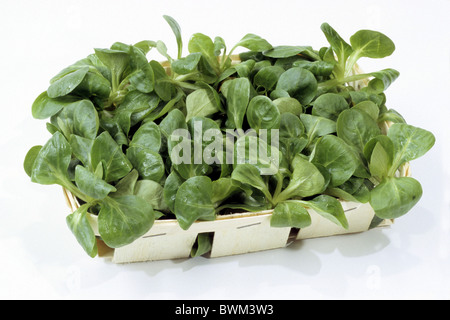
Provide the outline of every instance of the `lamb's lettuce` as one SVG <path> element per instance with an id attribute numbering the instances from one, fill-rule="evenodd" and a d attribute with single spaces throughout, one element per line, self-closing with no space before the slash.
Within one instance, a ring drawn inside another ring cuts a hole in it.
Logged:
<path id="1" fill-rule="evenodd" d="M 94 257 L 98 254 L 97 239 L 89 222 L 91 215 L 97 216 L 99 236 L 109 247 L 116 248 L 128 245 L 148 232 L 156 219 L 176 219 L 182 229 L 189 229 L 196 221 L 211 220 L 227 212 L 273 210 L 272 227 L 307 228 L 311 223 L 310 210 L 314 211 L 342 228 L 350 227 L 340 200 L 370 203 L 376 214 L 372 227 L 384 219 L 398 218 L 412 209 L 424 193 L 418 180 L 401 175 L 408 163 L 426 154 L 435 144 L 433 133 L 408 124 L 398 111 L 388 108 L 385 91 L 400 75 L 394 68 L 360 74 L 355 72 L 356 63 L 363 57 L 379 59 L 391 55 L 395 49 L 394 42 L 378 31 L 360 30 L 347 41 L 326 22 L 321 28 L 329 44 L 318 50 L 305 46 L 274 46 L 260 36 L 249 33 L 233 46 L 228 47 L 223 38 L 196 32 L 187 43 L 188 54 L 183 56 L 184 45 L 180 26 L 172 17 L 164 16 L 175 36 L 178 51 L 172 55 L 164 41 L 144 40 L 133 45 L 116 42 L 109 48 L 96 48 L 94 53 L 64 69 L 51 79 L 49 87 L 34 102 L 31 109 L 34 118 L 48 121 L 46 126 L 52 137 L 42 146 L 35 146 L 25 155 L 24 169 L 33 182 L 45 185 L 59 184 L 79 200 L 81 207 L 67 217 L 67 225 L 88 255 Z M 202 255 L 210 250 L 212 234 L 206 233 L 198 236 L 192 256 Z M 146 54 L 156 49 L 167 62 L 149 61 Z M 234 53 L 239 49 L 251 50 L 238 55 Z M 270 141 L 274 136 L 279 138 L 275 146 Z M 386 132 L 385 122 L 390 122 L 391 128 Z"/>

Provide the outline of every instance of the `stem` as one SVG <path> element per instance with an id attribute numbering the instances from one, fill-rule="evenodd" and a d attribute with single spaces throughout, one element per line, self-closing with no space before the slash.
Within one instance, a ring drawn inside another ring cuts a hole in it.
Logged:
<path id="1" fill-rule="evenodd" d="M 173 80 L 175 81 L 170 81 L 174 84 L 182 88 L 196 91 L 194 90 L 202 89 L 201 87 L 196 85 L 185 82 L 180 82 L 182 81 Z"/>
<path id="2" fill-rule="evenodd" d="M 282 192 L 274 199 L 274 203 L 276 204 L 287 201 L 288 200 L 291 198 L 291 191 L 296 191 L 294 190 L 290 190 L 289 187 Z"/>
<path id="3" fill-rule="evenodd" d="M 283 182 L 283 176 L 279 171 L 276 175 L 277 182 L 277 186 L 273 197 L 275 199 L 277 199 L 280 194 L 282 190 Z"/>
<path id="4" fill-rule="evenodd" d="M 359 55 L 359 51 L 354 51 L 350 56 L 347 61 L 346 67 L 345 69 L 344 78 L 349 77 L 352 73 L 353 72 L 353 68 L 357 61 L 360 57 Z"/>
<path id="5" fill-rule="evenodd" d="M 320 83 L 319 84 L 319 88 L 322 89 L 327 89 L 331 88 L 351 82 L 362 80 L 366 79 L 372 76 L 371 74 L 360 74 L 356 75 L 352 75 L 345 78 L 341 80 L 337 79 L 330 80 Z"/>
<path id="6" fill-rule="evenodd" d="M 65 188 L 69 191 L 75 196 L 83 201 L 87 203 L 91 203 L 95 201 L 96 200 L 82 193 L 72 182 L 67 180 L 68 181 L 64 181 L 63 186 Z"/>
<path id="7" fill-rule="evenodd" d="M 382 182 L 377 178 L 375 177 L 370 177 L 372 178 L 369 178 L 370 183 L 371 182 L 376 186 Z"/>
<path id="8" fill-rule="evenodd" d="M 119 79 L 120 75 L 118 76 L 117 77 L 116 73 L 114 69 L 111 70 L 112 87 L 112 92 L 116 92 L 118 89 L 120 84 L 119 83 Z"/>

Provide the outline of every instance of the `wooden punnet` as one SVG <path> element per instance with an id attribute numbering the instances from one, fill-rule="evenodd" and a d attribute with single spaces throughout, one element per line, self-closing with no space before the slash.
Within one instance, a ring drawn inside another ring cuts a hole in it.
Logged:
<path id="1" fill-rule="evenodd" d="M 91 214 L 89 219 L 97 238 L 99 250 L 99 256 L 109 259 L 118 264 L 175 259 L 185 259 L 191 257 L 191 253 L 199 234 L 207 233 L 213 238 L 211 252 L 207 255 L 211 258 L 236 255 L 286 247 L 296 241 L 300 240 L 338 235 L 358 233 L 368 231 L 375 214 L 369 203 L 364 204 L 355 202 L 341 201 L 350 227 L 345 229 L 324 218 L 312 209 L 308 209 L 313 223 L 308 227 L 303 229 L 289 228 L 272 228 L 270 223 L 273 210 L 254 213 L 240 213 L 218 216 L 215 221 L 203 221 L 195 222 L 189 230 L 183 230 L 175 219 L 156 220 L 150 231 L 131 244 L 117 249 L 110 248 L 101 240 L 98 229 L 97 216 Z M 80 207 L 78 200 L 69 191 L 63 190 L 69 206 L 73 212 Z M 398 176 L 410 176 L 410 170 L 409 165 L 404 165 Z M 377 227 L 386 227 L 392 225 L 395 220 L 384 220 Z M 367 81 L 351 83 L 357 89 L 367 85 Z M 389 129 L 390 123 L 385 123 L 383 130 L 385 135 Z M 233 56 L 233 64 L 239 63 L 239 56 Z M 362 73 L 356 64 L 354 68 L 354 74 Z M 170 71 L 167 64 L 162 63 L 168 73 Z"/>

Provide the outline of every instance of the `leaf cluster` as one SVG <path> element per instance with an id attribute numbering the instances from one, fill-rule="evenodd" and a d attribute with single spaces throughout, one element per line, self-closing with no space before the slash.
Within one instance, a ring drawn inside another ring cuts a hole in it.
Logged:
<path id="1" fill-rule="evenodd" d="M 340 200 L 370 202 L 379 219 L 396 218 L 405 214 L 418 202 L 422 194 L 420 183 L 413 178 L 399 177 L 399 172 L 406 163 L 425 154 L 434 145 L 434 137 L 430 132 L 407 124 L 397 111 L 387 108 L 384 92 L 400 74 L 392 69 L 356 75 L 353 71 L 359 57 L 382 58 L 393 53 L 395 46 L 389 38 L 379 32 L 363 30 L 352 36 L 348 45 L 328 23 L 321 26 L 329 45 L 317 51 L 307 46 L 273 46 L 258 35 L 248 34 L 228 51 L 223 38 L 197 33 L 190 38 L 188 45 L 189 54 L 183 57 L 183 42 L 179 25 L 172 17 L 164 16 L 175 35 L 178 51 L 174 57 L 170 55 L 164 42 L 146 40 L 133 45 L 116 43 L 107 49 L 95 49 L 94 53 L 63 70 L 51 80 L 48 89 L 37 98 L 32 107 L 32 114 L 37 119 L 48 119 L 47 129 L 53 135 L 45 145 L 32 147 L 25 159 L 24 167 L 33 182 L 45 185 L 59 184 L 76 196 L 83 205 L 67 218 L 67 224 L 85 251 L 94 258 L 98 252 L 94 232 L 89 223 L 89 215 L 97 215 L 100 235 L 108 246 L 116 248 L 128 245 L 149 231 L 156 219 L 176 219 L 184 230 L 197 221 L 215 219 L 217 215 L 238 211 L 258 211 L 274 208 L 272 227 L 305 228 L 312 223 L 307 209 L 312 209 L 342 227 L 349 228 Z M 203 234 L 193 255 L 203 254 L 210 246 L 211 237 Z M 221 139 L 195 140 L 196 134 L 206 135 L 209 128 L 222 132 Z M 279 142 L 276 147 L 260 137 L 274 129 L 279 131 Z M 147 61 L 149 50 L 157 50 L 167 62 Z M 394 123 L 387 134 L 381 129 L 386 121 Z M 358 81 L 367 81 L 367 86 L 361 89 L 351 86 Z M 187 162 L 179 162 L 175 157 L 182 149 Z M 227 161 L 225 152 L 231 149 L 235 161 Z M 259 154 L 248 152 L 254 144 L 258 146 Z M 248 49 L 237 57 L 234 53 L 237 48 Z M 237 150 L 245 150 L 244 155 L 236 159 Z M 179 134 L 181 128 L 189 133 L 188 138 Z"/>

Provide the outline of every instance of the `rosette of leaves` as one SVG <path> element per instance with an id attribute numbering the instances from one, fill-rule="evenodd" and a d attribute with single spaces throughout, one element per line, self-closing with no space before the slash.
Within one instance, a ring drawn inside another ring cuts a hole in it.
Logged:
<path id="1" fill-rule="evenodd" d="M 145 40 L 133 45 L 116 43 L 107 49 L 95 49 L 91 55 L 64 69 L 50 81 L 50 86 L 33 102 L 32 113 L 34 118 L 48 121 L 46 126 L 52 137 L 42 146 L 34 146 L 26 155 L 24 167 L 33 182 L 45 185 L 59 184 L 80 201 L 80 208 L 67 217 L 67 224 L 84 250 L 93 258 L 98 254 L 96 236 L 89 222 L 90 215 L 98 216 L 100 238 L 112 249 L 128 245 L 149 231 L 156 219 L 176 219 L 184 230 L 197 221 L 215 219 L 217 215 L 238 211 L 257 211 L 273 209 L 272 227 L 307 228 L 312 221 L 307 209 L 312 209 L 342 227 L 349 228 L 340 200 L 370 203 L 376 214 L 373 225 L 384 219 L 397 218 L 407 213 L 422 197 L 421 183 L 410 177 L 400 177 L 399 173 L 405 164 L 423 155 L 433 147 L 434 135 L 423 129 L 409 125 L 397 111 L 387 108 L 385 91 L 400 74 L 395 70 L 389 69 L 362 74 L 353 74 L 354 67 L 360 58 L 382 58 L 393 54 L 395 46 L 388 37 L 376 31 L 362 30 L 354 34 L 348 44 L 328 23 L 321 26 L 329 45 L 317 50 L 307 46 L 274 46 L 257 35 L 247 34 L 229 51 L 223 38 L 196 33 L 188 41 L 188 55 L 183 55 L 183 42 L 179 25 L 172 17 L 164 16 L 175 35 L 178 51 L 174 57 L 170 55 L 164 42 Z M 232 163 L 225 161 L 225 152 L 212 154 L 211 161 L 196 157 L 212 149 L 213 141 L 195 141 L 198 122 L 203 134 L 209 129 L 219 130 L 224 136 L 213 144 L 223 145 L 223 151 L 231 151 L 227 141 L 233 140 L 232 148 L 247 150 L 255 144 L 270 157 L 246 153 L 241 161 Z M 275 147 L 254 135 L 244 134 L 250 129 L 257 133 L 279 129 L 279 146 Z M 200 236 L 193 255 L 201 255 L 210 249 L 211 236 Z M 192 162 L 178 163 L 172 156 L 182 146 L 188 149 Z M 166 62 L 162 63 L 146 58 L 151 50 L 157 50 Z M 368 85 L 359 90 L 351 84 L 364 80 Z M 387 134 L 381 129 L 388 120 L 392 125 Z M 189 133 L 188 137 L 177 136 L 180 128 Z M 236 48 L 248 49 L 235 58 Z M 227 134 L 227 129 L 236 132 L 234 137 Z M 262 174 L 270 168 L 272 175 Z"/>

